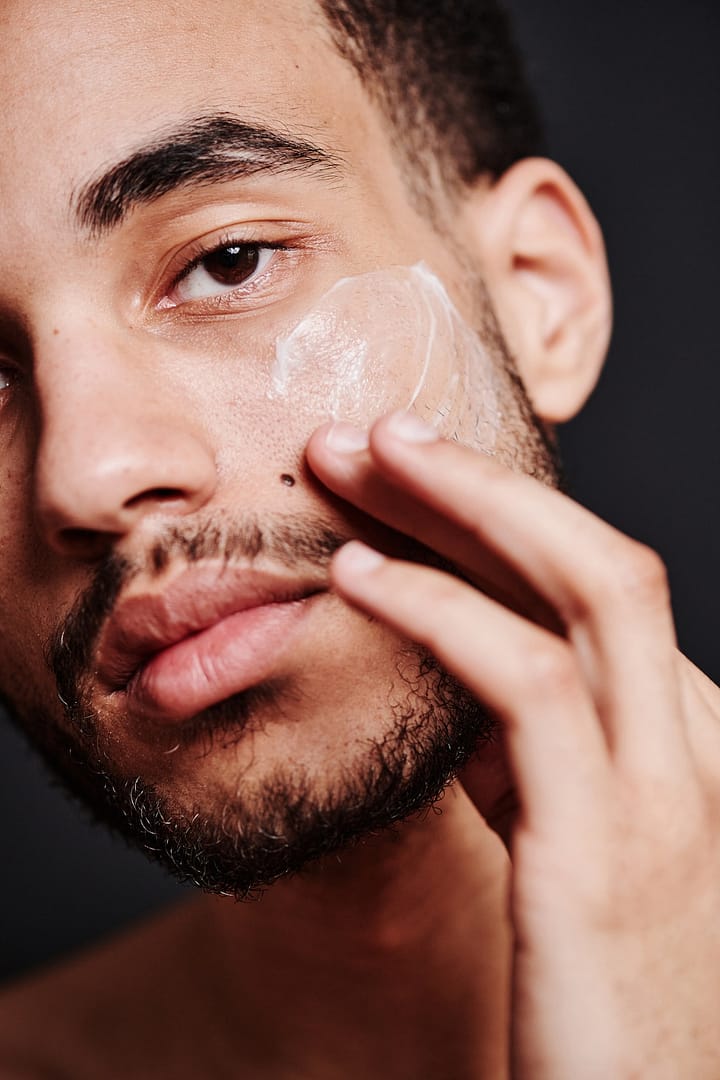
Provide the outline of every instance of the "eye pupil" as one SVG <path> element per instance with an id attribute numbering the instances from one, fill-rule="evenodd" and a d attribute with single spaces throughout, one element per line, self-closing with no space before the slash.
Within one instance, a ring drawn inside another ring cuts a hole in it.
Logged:
<path id="1" fill-rule="evenodd" d="M 203 265 L 207 273 L 220 284 L 229 285 L 236 285 L 241 283 L 257 269 L 260 257 L 259 248 L 247 245 L 228 245 L 209 254 L 203 259 Z"/>

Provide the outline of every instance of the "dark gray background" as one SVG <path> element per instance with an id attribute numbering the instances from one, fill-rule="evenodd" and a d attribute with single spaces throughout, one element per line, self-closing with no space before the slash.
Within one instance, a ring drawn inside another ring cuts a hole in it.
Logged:
<path id="1" fill-rule="evenodd" d="M 716 560 L 718 513 L 716 489 L 720 451 L 715 405 L 720 390 L 716 320 L 718 308 L 718 139 L 720 103 L 720 5 L 714 0 L 583 3 L 579 0 L 509 0 L 546 115 L 552 152 L 584 188 L 606 232 L 616 294 L 616 332 L 606 373 L 591 405 L 564 433 L 563 446 L 576 497 L 627 532 L 654 545 L 670 567 L 680 641 L 685 651 L 716 680 L 720 678 L 716 600 L 720 576 Z M 64 797 L 49 788 L 45 776 L 8 726 L 0 723 L 0 820 L 2 824 L 2 889 L 0 893 L 0 977 L 18 973 L 89 940 L 179 894 L 179 887 L 121 844 L 85 822 Z"/>

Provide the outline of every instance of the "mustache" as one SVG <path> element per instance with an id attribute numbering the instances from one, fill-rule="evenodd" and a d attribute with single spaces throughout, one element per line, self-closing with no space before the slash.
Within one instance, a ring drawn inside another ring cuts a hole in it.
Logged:
<path id="1" fill-rule="evenodd" d="M 225 564 L 245 562 L 252 564 L 259 556 L 292 570 L 310 567 L 327 570 L 333 554 L 351 537 L 338 531 L 323 518 L 297 519 L 248 516 L 240 520 L 212 520 L 171 524 L 156 536 L 144 555 L 132 560 L 116 552 L 110 552 L 98 565 L 88 586 L 78 596 L 70 611 L 56 629 L 46 647 L 46 659 L 55 679 L 59 699 L 72 722 L 82 721 L 80 705 L 83 688 L 91 677 L 92 660 L 101 630 L 123 591 L 140 575 L 146 575 L 150 583 L 174 561 L 188 566 L 206 560 L 219 561 Z"/>

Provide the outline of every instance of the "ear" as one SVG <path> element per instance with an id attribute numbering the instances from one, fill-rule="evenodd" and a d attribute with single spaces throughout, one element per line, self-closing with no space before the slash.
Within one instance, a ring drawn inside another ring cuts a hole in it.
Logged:
<path id="1" fill-rule="evenodd" d="M 466 222 L 481 262 L 484 278 L 503 331 L 537 414 L 548 423 L 560 423 L 575 415 L 593 389 L 603 365 L 611 334 L 612 304 L 605 250 L 601 232 L 588 204 L 568 175 L 556 164 L 546 159 L 525 159 L 514 166 L 492 185 L 475 188 L 466 206 L 470 218 Z"/>

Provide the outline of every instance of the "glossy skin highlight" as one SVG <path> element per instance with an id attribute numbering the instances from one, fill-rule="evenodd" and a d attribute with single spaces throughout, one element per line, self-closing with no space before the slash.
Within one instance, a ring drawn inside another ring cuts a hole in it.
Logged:
<path id="1" fill-rule="evenodd" d="M 325 408 L 328 417 L 365 426 L 395 405 L 422 416 L 448 436 L 492 454 L 502 424 L 495 390 L 496 368 L 477 334 L 463 321 L 438 278 L 422 263 L 412 267 L 392 267 L 340 280 L 325 294 L 290 332 L 278 338 L 269 395 L 274 401 L 290 397 L 295 407 L 316 416 Z M 402 371 L 397 371 L 397 358 L 403 357 Z"/>

